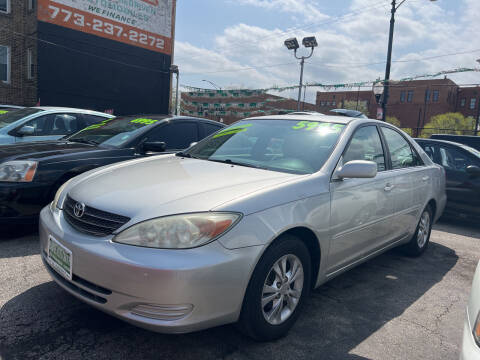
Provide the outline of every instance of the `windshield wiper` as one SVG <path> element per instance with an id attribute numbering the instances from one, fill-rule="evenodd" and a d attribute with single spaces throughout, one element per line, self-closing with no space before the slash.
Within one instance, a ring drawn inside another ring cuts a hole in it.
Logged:
<path id="1" fill-rule="evenodd" d="M 83 143 L 97 146 L 99 143 L 92 140 L 89 140 L 80 138 L 78 139 L 68 139 L 68 141 L 72 142 Z"/>
<path id="2" fill-rule="evenodd" d="M 220 159 L 207 159 L 207 160 L 215 162 L 225 163 L 227 164 L 241 166 L 260 169 L 266 169 L 263 167 L 251 164 L 233 161 L 230 159 L 218 160 Z"/>

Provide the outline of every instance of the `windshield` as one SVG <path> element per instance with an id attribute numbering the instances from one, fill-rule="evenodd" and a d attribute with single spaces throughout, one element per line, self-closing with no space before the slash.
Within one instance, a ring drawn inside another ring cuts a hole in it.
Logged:
<path id="1" fill-rule="evenodd" d="M 0 114 L 0 128 L 2 128 L 14 122 L 32 114 L 43 111 L 43 110 L 36 108 L 24 108 L 26 109 L 11 110 L 2 114 Z"/>
<path id="2" fill-rule="evenodd" d="M 184 153 L 187 156 L 212 161 L 217 161 L 246 166 L 256 167 L 269 170 L 299 174 L 308 174 L 318 171 L 323 165 L 331 153 L 345 125 L 332 123 L 291 120 L 244 120 L 224 129 L 196 145 Z"/>
<path id="3" fill-rule="evenodd" d="M 120 118 L 107 119 L 97 124 L 92 125 L 69 137 L 68 140 L 74 142 L 81 142 L 99 145 L 98 144 L 115 147 L 120 147 L 124 145 L 138 134 L 147 126 L 152 125 L 162 120 L 162 117 L 150 118 L 128 117 L 118 117 Z"/>

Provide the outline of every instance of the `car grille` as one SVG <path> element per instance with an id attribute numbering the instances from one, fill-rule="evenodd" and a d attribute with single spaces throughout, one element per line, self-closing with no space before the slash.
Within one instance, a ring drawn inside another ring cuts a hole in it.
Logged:
<path id="1" fill-rule="evenodd" d="M 85 208 L 83 216 L 79 217 L 75 216 L 74 211 L 74 206 L 78 202 L 67 195 L 64 205 L 64 216 L 67 222 L 78 231 L 95 236 L 106 236 L 111 234 L 130 220 L 130 218 L 123 216 L 103 211 L 87 206 Z"/>

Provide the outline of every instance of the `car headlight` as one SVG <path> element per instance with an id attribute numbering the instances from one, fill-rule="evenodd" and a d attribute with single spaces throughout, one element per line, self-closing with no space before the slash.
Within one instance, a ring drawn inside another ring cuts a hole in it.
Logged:
<path id="1" fill-rule="evenodd" d="M 37 169 L 38 163 L 35 161 L 8 161 L 0 165 L 0 181 L 7 182 L 31 182 L 35 175 Z"/>
<path id="2" fill-rule="evenodd" d="M 152 248 L 171 249 L 182 249 L 198 247 L 207 244 L 226 232 L 237 223 L 241 216 L 239 213 L 206 212 L 204 213 L 196 213 L 168 216 L 145 221 L 135 225 L 125 230 L 116 236 L 113 241 L 119 243 Z"/>
<path id="3" fill-rule="evenodd" d="M 61 195 L 63 191 L 68 184 L 72 179 L 71 179 L 67 181 L 57 190 L 57 191 L 53 200 L 50 205 L 50 208 L 52 212 L 55 212 L 56 210 L 61 208 L 58 203 Z"/>
<path id="4" fill-rule="evenodd" d="M 477 345 L 480 346 L 480 312 L 477 316 L 475 323 L 473 327 L 473 336 Z"/>

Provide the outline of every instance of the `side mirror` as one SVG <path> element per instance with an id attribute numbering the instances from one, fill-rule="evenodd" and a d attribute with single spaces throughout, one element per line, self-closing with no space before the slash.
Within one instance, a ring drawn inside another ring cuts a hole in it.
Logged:
<path id="1" fill-rule="evenodd" d="M 472 176 L 476 177 L 480 176 L 480 167 L 479 167 L 475 165 L 471 165 L 466 168 L 466 172 Z"/>
<path id="2" fill-rule="evenodd" d="M 21 136 L 29 136 L 34 134 L 35 132 L 35 128 L 32 126 L 24 125 L 26 126 L 21 127 L 17 132 L 18 135 Z"/>
<path id="3" fill-rule="evenodd" d="M 146 152 L 164 152 L 166 149 L 166 143 L 164 142 L 146 142 L 141 146 L 143 146 L 143 150 Z"/>
<path id="4" fill-rule="evenodd" d="M 370 161 L 358 160 L 354 160 L 346 163 L 336 172 L 336 176 L 340 179 L 347 178 L 374 178 L 377 174 L 377 163 Z"/>

